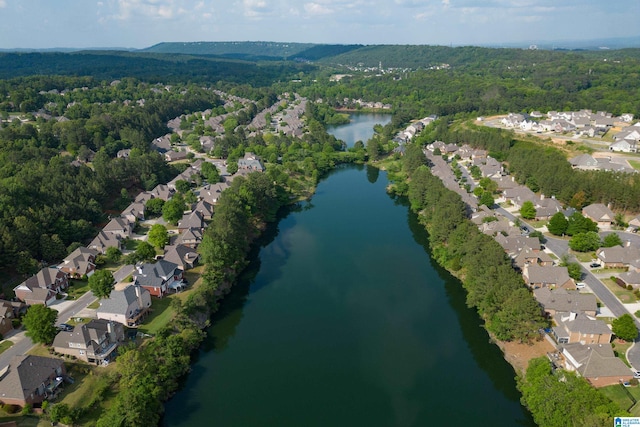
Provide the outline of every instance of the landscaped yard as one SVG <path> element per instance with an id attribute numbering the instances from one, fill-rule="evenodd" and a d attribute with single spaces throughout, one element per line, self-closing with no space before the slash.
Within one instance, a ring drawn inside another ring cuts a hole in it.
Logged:
<path id="1" fill-rule="evenodd" d="M 629 291 L 620 287 L 610 279 L 600 279 L 616 296 L 623 303 L 632 303 L 636 302 L 636 298 L 632 291 Z"/>
<path id="2" fill-rule="evenodd" d="M 151 311 L 144 321 L 144 324 L 137 329 L 142 332 L 154 335 L 171 321 L 174 315 L 174 310 L 170 307 L 171 301 L 176 296 L 172 295 L 161 298 L 152 297 L 152 302 Z"/>
<path id="3" fill-rule="evenodd" d="M 124 246 L 126 250 L 136 250 L 138 245 L 139 245 L 140 241 L 138 240 L 127 238 L 128 239 L 124 239 Z"/>
<path id="4" fill-rule="evenodd" d="M 634 404 L 633 401 L 629 395 L 631 395 L 636 401 L 640 400 L 640 387 L 637 386 L 627 387 L 626 388 L 619 384 L 615 384 L 607 387 L 600 388 L 600 391 L 614 402 L 618 404 L 621 408 L 630 412 L 632 416 L 640 416 L 640 404 Z"/>
<path id="5" fill-rule="evenodd" d="M 637 170 L 640 170 L 640 161 L 634 160 L 628 160 L 628 162 L 630 165 L 632 167 Z"/>
<path id="6" fill-rule="evenodd" d="M 612 344 L 613 349 L 617 357 L 621 359 L 627 366 L 631 367 L 626 357 L 626 353 L 633 343 L 631 342 L 626 342 L 618 340 L 615 340 Z"/>
<path id="7" fill-rule="evenodd" d="M 67 291 L 68 295 L 68 299 L 76 299 L 85 294 L 89 290 L 88 281 L 75 280 L 73 278 L 70 282 L 70 285 Z"/>
<path id="8" fill-rule="evenodd" d="M 595 253 L 591 252 L 582 252 L 570 251 L 571 254 L 574 255 L 579 262 L 592 262 L 592 261 L 595 257 Z"/>

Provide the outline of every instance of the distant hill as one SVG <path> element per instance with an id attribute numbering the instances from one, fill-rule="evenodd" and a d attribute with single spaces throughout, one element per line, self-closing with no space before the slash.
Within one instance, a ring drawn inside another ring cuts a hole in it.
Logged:
<path id="1" fill-rule="evenodd" d="M 330 57 L 362 47 L 362 45 L 337 45 L 302 43 L 260 42 L 165 42 L 140 50 L 140 52 L 216 56 L 225 58 L 246 60 L 250 61 L 289 60 L 315 61 L 326 57 Z"/>
<path id="2" fill-rule="evenodd" d="M 294 63 L 272 62 L 261 64 L 244 61 L 211 57 L 168 54 L 113 51 L 84 51 L 69 53 L 0 53 L 0 79 L 34 75 L 58 75 L 93 76 L 99 79 L 117 79 L 125 77 L 134 77 L 149 81 L 168 83 L 175 81 L 211 82 L 224 81 L 238 83 L 250 83 L 256 86 L 265 86 L 280 80 L 290 78 L 302 71 L 306 72 L 315 68 L 310 65 Z"/>

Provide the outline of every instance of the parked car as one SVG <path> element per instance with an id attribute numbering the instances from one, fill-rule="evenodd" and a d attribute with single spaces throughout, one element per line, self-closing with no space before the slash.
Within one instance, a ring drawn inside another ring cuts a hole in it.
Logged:
<path id="1" fill-rule="evenodd" d="M 592 263 L 588 266 L 591 268 L 598 268 L 602 266 L 598 263 Z"/>
<path id="2" fill-rule="evenodd" d="M 586 283 L 582 282 L 578 282 L 576 285 L 577 290 L 578 289 L 582 289 L 586 288 Z"/>
<path id="3" fill-rule="evenodd" d="M 68 332 L 73 330 L 74 328 L 73 326 L 65 323 L 62 323 L 56 327 L 61 331 L 65 331 Z"/>
<path id="4" fill-rule="evenodd" d="M 636 371 L 634 371 L 633 378 L 640 379 L 640 372 Z"/>

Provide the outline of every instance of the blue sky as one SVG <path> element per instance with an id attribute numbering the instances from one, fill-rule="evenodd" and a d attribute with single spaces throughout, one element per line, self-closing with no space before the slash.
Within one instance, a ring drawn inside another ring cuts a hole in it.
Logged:
<path id="1" fill-rule="evenodd" d="M 141 48 L 165 41 L 280 41 L 326 43 L 471 45 L 521 42 L 538 44 L 546 41 L 577 40 L 640 36 L 640 0 L 433 0 L 99 0 L 0 0 L 0 48 L 105 47 L 122 47 Z"/>

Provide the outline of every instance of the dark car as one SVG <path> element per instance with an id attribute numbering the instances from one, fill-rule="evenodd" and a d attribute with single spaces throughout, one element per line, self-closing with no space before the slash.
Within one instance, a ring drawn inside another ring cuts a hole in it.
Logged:
<path id="1" fill-rule="evenodd" d="M 598 268 L 602 266 L 598 263 L 592 263 L 588 266 L 590 266 L 590 268 Z"/>
<path id="2" fill-rule="evenodd" d="M 57 326 L 58 329 L 62 331 L 71 331 L 74 329 L 73 326 L 65 323 L 61 323 L 61 324 Z"/>

